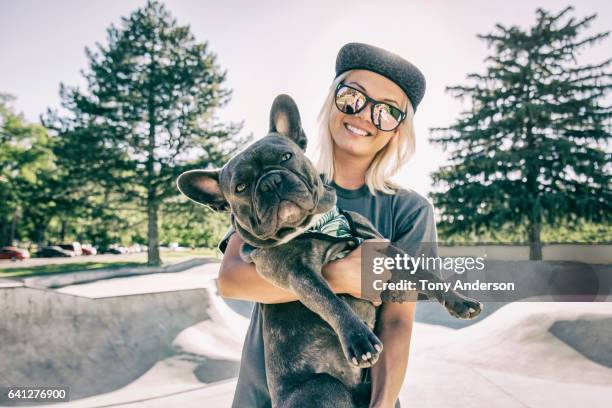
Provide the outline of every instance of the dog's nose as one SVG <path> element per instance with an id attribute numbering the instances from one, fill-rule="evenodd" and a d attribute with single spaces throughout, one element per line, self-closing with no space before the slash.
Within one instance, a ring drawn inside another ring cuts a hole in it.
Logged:
<path id="1" fill-rule="evenodd" d="M 265 178 L 260 181 L 260 187 L 263 192 L 268 192 L 274 190 L 277 186 L 281 184 L 282 180 L 281 176 L 278 174 L 270 174 L 265 176 L 263 177 Z"/>

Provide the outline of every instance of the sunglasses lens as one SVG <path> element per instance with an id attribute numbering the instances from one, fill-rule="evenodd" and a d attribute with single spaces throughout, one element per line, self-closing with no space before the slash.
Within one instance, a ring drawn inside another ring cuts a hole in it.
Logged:
<path id="1" fill-rule="evenodd" d="M 373 113 L 374 125 L 381 130 L 386 131 L 390 131 L 395 129 L 399 124 L 402 118 L 402 114 L 400 110 L 389 105 L 382 103 L 377 103 L 373 109 Z"/>
<path id="2" fill-rule="evenodd" d="M 335 100 L 337 108 L 342 112 L 348 114 L 354 114 L 358 112 L 363 108 L 366 103 L 366 97 L 360 92 L 354 89 L 348 87 L 342 86 L 337 91 Z"/>

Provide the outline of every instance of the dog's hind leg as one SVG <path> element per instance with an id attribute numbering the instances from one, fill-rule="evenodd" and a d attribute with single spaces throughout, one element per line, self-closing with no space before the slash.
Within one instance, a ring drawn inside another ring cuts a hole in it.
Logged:
<path id="1" fill-rule="evenodd" d="M 325 408 L 329 407 L 338 408 L 359 408 L 354 403 L 349 389 L 338 379 L 328 374 L 322 373 L 315 375 L 310 379 L 292 390 L 293 391 L 281 401 L 276 408 Z"/>

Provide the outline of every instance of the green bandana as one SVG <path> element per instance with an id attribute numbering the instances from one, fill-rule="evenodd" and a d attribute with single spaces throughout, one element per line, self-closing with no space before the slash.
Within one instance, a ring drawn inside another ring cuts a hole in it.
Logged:
<path id="1" fill-rule="evenodd" d="M 323 234 L 339 240 L 345 239 L 355 242 L 355 246 L 363 242 L 363 238 L 358 237 L 353 234 L 351 226 L 345 214 L 340 212 L 337 207 L 334 207 L 320 218 L 314 226 L 309 229 L 306 233 L 317 234 Z M 340 259 L 347 255 L 351 248 L 337 254 L 333 259 Z"/>

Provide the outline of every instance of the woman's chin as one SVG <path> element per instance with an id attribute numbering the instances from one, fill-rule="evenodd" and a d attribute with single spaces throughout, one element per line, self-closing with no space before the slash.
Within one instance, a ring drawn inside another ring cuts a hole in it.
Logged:
<path id="1" fill-rule="evenodd" d="M 345 131 L 341 134 L 334 138 L 334 142 L 338 148 L 346 153 L 353 155 L 360 156 L 366 156 L 371 155 L 371 151 L 373 148 L 372 144 L 373 138 L 370 136 L 361 136 Z"/>

